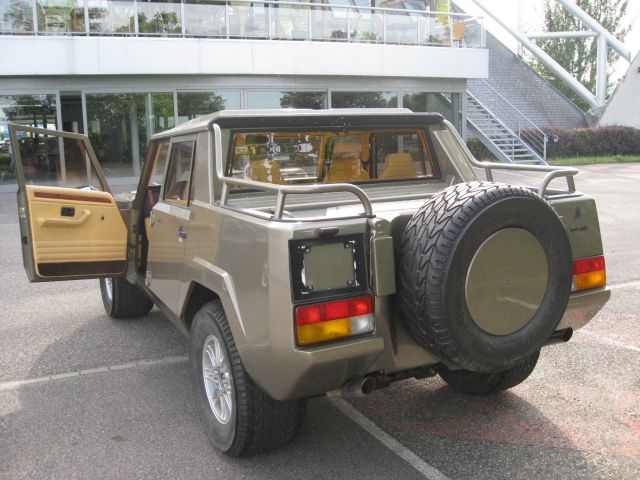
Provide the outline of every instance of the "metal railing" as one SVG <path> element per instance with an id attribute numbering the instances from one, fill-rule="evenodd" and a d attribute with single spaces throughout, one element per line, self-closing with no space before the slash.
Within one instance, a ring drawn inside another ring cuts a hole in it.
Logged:
<path id="1" fill-rule="evenodd" d="M 546 162 L 546 156 L 548 137 L 538 126 L 501 94 L 497 91 L 487 82 L 483 80 L 478 80 L 474 82 L 474 92 L 470 93 L 475 100 L 492 115 L 504 124 L 519 138 L 527 145 L 531 148 Z"/>
<path id="2" fill-rule="evenodd" d="M 485 47 L 485 32 L 481 17 L 449 12 L 435 12 L 418 10 L 272 1 L 229 0 L 204 4 L 189 0 L 175 0 L 171 2 L 142 2 L 135 0 L 72 0 L 64 3 L 35 0 L 21 2 L 6 2 L 0 6 L 0 34 L 16 34 L 60 36 L 146 36 L 325 41 L 479 48 Z"/>
<path id="3" fill-rule="evenodd" d="M 540 173 L 545 174 L 541 181 L 540 185 L 537 189 L 538 194 L 543 197 L 547 195 L 547 192 L 552 181 L 556 179 L 564 178 L 567 185 L 567 191 L 562 193 L 574 193 L 576 190 L 574 176 L 578 174 L 579 170 L 575 168 L 544 165 L 522 165 L 502 163 L 482 162 L 476 160 L 457 131 L 450 122 L 444 120 L 452 135 L 456 137 L 461 147 L 465 152 L 468 161 L 473 167 L 484 170 L 487 181 L 494 182 L 494 177 L 493 172 L 498 170 Z"/>

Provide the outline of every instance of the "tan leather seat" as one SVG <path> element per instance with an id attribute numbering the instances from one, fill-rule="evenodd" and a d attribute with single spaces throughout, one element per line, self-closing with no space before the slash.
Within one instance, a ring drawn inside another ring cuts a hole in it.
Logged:
<path id="1" fill-rule="evenodd" d="M 361 168 L 361 163 L 359 158 L 334 158 L 330 165 L 326 180 L 327 183 L 344 182 L 348 182 L 357 180 L 368 179 L 369 177 L 366 171 Z"/>
<path id="2" fill-rule="evenodd" d="M 278 163 L 276 161 L 268 159 L 261 160 L 255 160 L 251 161 L 250 176 L 251 179 L 257 181 L 274 184 L 282 184 L 284 183 Z"/>
<path id="3" fill-rule="evenodd" d="M 418 176 L 411 155 L 408 153 L 394 153 L 386 155 L 384 165 L 382 170 L 378 175 L 379 179 L 415 178 Z"/>

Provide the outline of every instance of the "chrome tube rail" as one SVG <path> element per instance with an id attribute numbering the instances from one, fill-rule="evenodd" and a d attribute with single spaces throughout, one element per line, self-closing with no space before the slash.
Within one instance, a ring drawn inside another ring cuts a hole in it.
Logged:
<path id="1" fill-rule="evenodd" d="M 224 206 L 228 204 L 228 195 L 229 191 L 228 186 L 240 186 L 252 189 L 260 190 L 277 193 L 276 202 L 271 219 L 280 221 L 284 219 L 285 205 L 287 195 L 298 194 L 343 193 L 350 193 L 357 197 L 363 207 L 364 211 L 363 216 L 368 218 L 373 217 L 373 209 L 370 200 L 364 191 L 355 185 L 342 183 L 315 185 L 299 185 L 293 186 L 272 184 L 261 182 L 224 176 L 219 179 L 228 187 L 223 190 L 220 200 L 220 205 Z"/>
<path id="2" fill-rule="evenodd" d="M 444 119 L 444 123 L 451 129 L 452 134 L 456 136 L 467 155 L 469 163 L 474 167 L 484 170 L 486 177 L 488 181 L 494 181 L 493 172 L 496 170 L 519 171 L 546 173 L 540 185 L 537 189 L 539 195 L 545 196 L 550 184 L 554 179 L 561 178 L 566 178 L 568 193 L 573 193 L 576 191 L 574 178 L 573 177 L 579 173 L 579 169 L 566 167 L 557 167 L 545 165 L 520 165 L 503 163 L 481 162 L 477 161 L 451 123 Z"/>
<path id="3" fill-rule="evenodd" d="M 471 84 L 481 85 L 480 91 L 470 92 L 473 97 L 498 119 L 503 123 L 519 138 L 529 146 L 546 162 L 546 158 L 548 138 L 546 134 L 539 127 L 514 105 L 494 88 L 486 80 L 477 80 Z M 486 92 L 481 101 L 477 94 L 483 91 Z"/>
<path id="4" fill-rule="evenodd" d="M 100 0 L 86 0 L 78 7 L 44 6 L 37 0 L 30 0 L 32 19 L 28 14 L 0 22 L 0 34 L 29 34 L 37 36 L 83 36 L 188 37 L 240 39 L 330 41 L 353 43 L 368 43 L 448 46 L 466 48 L 484 48 L 486 37 L 482 18 L 464 13 L 329 4 L 308 2 L 300 3 L 272 0 L 228 0 L 207 4 L 177 0 L 165 3 L 150 3 L 128 0 L 106 3 Z"/>

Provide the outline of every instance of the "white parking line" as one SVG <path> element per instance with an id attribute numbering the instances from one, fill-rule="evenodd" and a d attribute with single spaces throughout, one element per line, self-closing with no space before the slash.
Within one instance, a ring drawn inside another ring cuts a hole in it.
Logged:
<path id="1" fill-rule="evenodd" d="M 436 468 L 427 463 L 420 457 L 385 432 L 372 421 L 356 409 L 343 399 L 338 397 L 327 398 L 337 409 L 352 420 L 390 450 L 405 461 L 419 472 L 426 478 L 430 480 L 448 480 L 450 479 Z"/>
<path id="2" fill-rule="evenodd" d="M 608 285 L 611 290 L 615 290 L 627 288 L 631 288 L 640 287 L 640 280 L 636 280 L 636 281 L 627 282 L 623 283 L 613 284 Z"/>
<path id="3" fill-rule="evenodd" d="M 637 352 L 640 352 L 640 347 L 624 343 L 602 334 L 592 332 L 583 328 L 576 331 L 577 332 L 588 336 L 603 343 L 608 344 Z"/>
<path id="4" fill-rule="evenodd" d="M 93 375 L 113 371 L 130 369 L 156 365 L 161 364 L 170 364 L 181 363 L 189 358 L 185 355 L 170 356 L 154 359 L 145 359 L 122 364 L 87 369 L 50 375 L 46 376 L 6 382 L 0 382 L 0 392 L 4 391 L 15 390 L 27 385 L 54 381 L 82 376 Z"/>

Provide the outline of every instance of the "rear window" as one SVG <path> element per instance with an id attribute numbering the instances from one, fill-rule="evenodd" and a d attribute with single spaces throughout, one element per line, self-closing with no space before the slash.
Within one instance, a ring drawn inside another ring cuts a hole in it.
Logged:
<path id="1" fill-rule="evenodd" d="M 276 184 L 358 182 L 383 180 L 428 178 L 434 175 L 433 163 L 422 129 L 384 130 L 372 130 L 348 131 L 268 131 L 233 134 L 227 175 L 235 177 Z"/>

